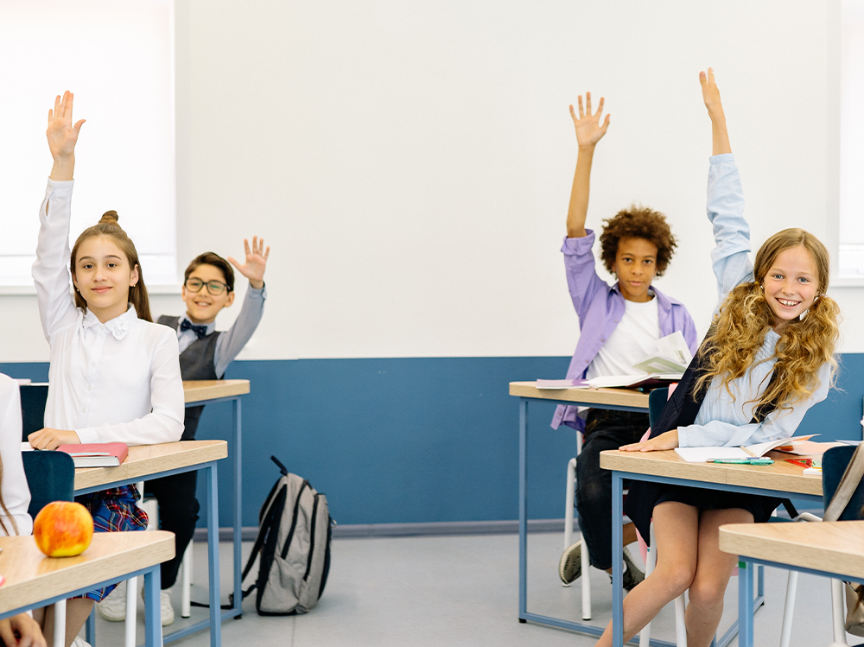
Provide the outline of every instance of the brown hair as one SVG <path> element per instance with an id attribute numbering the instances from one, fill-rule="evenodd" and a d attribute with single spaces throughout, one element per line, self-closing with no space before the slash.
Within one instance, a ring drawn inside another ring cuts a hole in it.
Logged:
<path id="1" fill-rule="evenodd" d="M 763 294 L 762 283 L 780 253 L 787 249 L 802 246 L 809 252 L 816 266 L 818 283 L 816 299 L 804 316 L 786 326 L 775 348 L 774 376 L 759 400 L 759 406 L 773 403 L 779 408 L 787 408 L 808 398 L 820 385 L 818 371 L 824 363 L 830 364 L 832 384 L 837 366 L 834 351 L 839 341 L 839 305 L 824 293 L 829 283 L 829 256 L 826 248 L 816 237 L 802 229 L 790 228 L 777 233 L 767 240 L 755 255 L 754 281 L 737 286 L 730 292 L 715 319 L 716 329 L 706 339 L 706 370 L 697 383 L 697 392 L 706 386 L 716 376 L 722 376 L 722 383 L 730 393 L 729 384 L 746 373 L 753 364 L 768 332 L 776 323 L 774 315 Z"/>
<path id="2" fill-rule="evenodd" d="M 11 523 L 15 535 L 19 534 L 18 528 L 14 518 L 10 513 L 2 497 L 2 491 L 0 491 L 0 507 Z M 2 516 L 0 516 L 0 526 L 6 535 L 11 535 L 3 520 Z M 2 459 L 0 459 L 0 481 L 2 481 L 3 472 Z"/>
<path id="3" fill-rule="evenodd" d="M 647 207 L 633 205 L 621 211 L 613 217 L 604 221 L 605 225 L 600 237 L 601 249 L 601 258 L 606 269 L 611 273 L 612 267 L 615 262 L 619 244 L 622 239 L 631 238 L 642 238 L 652 243 L 658 248 L 656 263 L 656 276 L 662 276 L 670 261 L 677 243 L 663 214 Z"/>
<path id="4" fill-rule="evenodd" d="M 138 318 L 149 322 L 153 321 L 150 310 L 148 293 L 144 282 L 143 273 L 135 246 L 124 230 L 118 225 L 119 217 L 117 212 L 112 210 L 104 213 L 99 223 L 86 229 L 80 234 L 71 251 L 70 268 L 73 278 L 76 274 L 75 268 L 79 248 L 83 241 L 91 237 L 102 236 L 111 237 L 126 257 L 132 269 L 138 268 L 138 280 L 135 286 L 130 286 L 128 292 L 128 300 L 135 308 Z M 85 300 L 77 290 L 74 295 L 76 306 L 85 310 L 88 308 Z"/>
<path id="5" fill-rule="evenodd" d="M 188 279 L 193 271 L 202 265 L 210 265 L 215 267 L 221 271 L 225 280 L 226 285 L 229 292 L 233 291 L 235 279 L 233 269 L 229 262 L 214 252 L 206 252 L 201 254 L 191 261 L 185 271 L 184 282 Z"/>

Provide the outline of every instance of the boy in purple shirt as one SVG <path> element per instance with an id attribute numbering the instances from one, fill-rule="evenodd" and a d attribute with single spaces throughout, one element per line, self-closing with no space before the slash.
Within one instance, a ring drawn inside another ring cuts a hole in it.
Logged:
<path id="1" fill-rule="evenodd" d="M 572 379 L 643 373 L 631 364 L 656 350 L 656 340 L 680 330 L 693 353 L 698 347 L 694 323 L 684 305 L 662 293 L 652 285 L 654 278 L 664 274 L 677 243 L 663 215 L 649 208 L 632 206 L 607 220 L 600 237 L 601 259 L 607 270 L 617 276 L 617 282 L 611 287 L 597 276 L 592 250 L 595 233 L 585 228 L 594 148 L 609 128 L 610 116 L 601 125 L 602 97 L 596 113 L 592 115 L 591 94 L 587 93 L 585 111 L 581 94 L 578 99 L 579 117 L 570 106 L 579 148 L 567 219 L 567 235 L 563 247 L 569 292 L 579 319 L 581 334 L 567 373 Z M 611 572 L 611 475 L 599 465 L 599 453 L 638 441 L 648 428 L 648 414 L 592 409 L 579 413 L 576 406 L 558 406 L 552 424 L 553 429 L 563 424 L 584 433 L 583 448 L 577 460 L 576 501 L 580 529 L 593 566 Z M 581 541 L 566 549 L 560 560 L 559 575 L 566 584 L 581 576 Z M 644 578 L 625 549 L 624 587 L 629 591 Z M 633 523 L 624 526 L 624 546 L 637 540 Z"/>

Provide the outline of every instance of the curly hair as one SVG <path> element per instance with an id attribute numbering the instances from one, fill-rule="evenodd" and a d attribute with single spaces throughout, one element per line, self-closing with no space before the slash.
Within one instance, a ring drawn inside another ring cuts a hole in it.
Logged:
<path id="1" fill-rule="evenodd" d="M 785 327 L 775 349 L 774 378 L 758 399 L 758 406 L 774 403 L 779 409 L 791 409 L 794 404 L 806 400 L 821 384 L 817 371 L 826 363 L 831 367 L 831 386 L 834 381 L 837 365 L 834 352 L 839 342 L 839 305 L 824 293 L 829 281 L 829 259 L 827 250 L 815 236 L 801 229 L 793 228 L 779 232 L 767 240 L 758 251 L 755 260 L 753 281 L 736 286 L 726 298 L 704 343 L 705 371 L 698 380 L 695 391 L 699 392 L 709 384 L 714 377 L 721 376 L 723 385 L 732 396 L 729 384 L 744 375 L 753 364 L 769 330 L 775 325 L 775 317 L 763 293 L 762 282 L 779 254 L 786 249 L 802 246 L 809 252 L 817 268 L 817 295 L 809 310 L 800 318 Z"/>
<path id="2" fill-rule="evenodd" d="M 632 205 L 611 218 L 604 220 L 604 228 L 600 238 L 602 261 L 607 270 L 612 274 L 620 240 L 628 238 L 642 238 L 654 244 L 658 248 L 656 263 L 656 276 L 662 276 L 671 260 L 677 242 L 663 214 L 647 207 Z"/>

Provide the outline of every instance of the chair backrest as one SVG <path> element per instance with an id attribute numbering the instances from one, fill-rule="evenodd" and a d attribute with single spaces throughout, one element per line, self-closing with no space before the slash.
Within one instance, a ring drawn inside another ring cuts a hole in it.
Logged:
<path id="1" fill-rule="evenodd" d="M 654 389 L 649 394 L 649 426 L 653 428 L 655 423 L 666 404 L 668 399 L 668 387 L 664 387 L 662 388 Z"/>
<path id="2" fill-rule="evenodd" d="M 62 452 L 48 451 L 27 451 L 22 454 L 24 469 L 31 495 L 31 501 L 27 512 L 34 518 L 45 505 L 54 501 L 74 501 L 74 480 L 75 472 L 74 461 L 70 455 Z"/>
<path id="3" fill-rule="evenodd" d="M 28 435 L 43 428 L 44 426 L 44 415 L 46 406 L 48 391 L 48 384 L 39 384 L 37 385 L 21 385 L 20 390 L 21 400 L 23 441 L 27 440 Z"/>
<path id="4" fill-rule="evenodd" d="M 842 446 L 828 449 L 823 455 L 822 466 L 823 500 L 826 510 L 851 459 L 856 447 L 852 446 Z M 839 518 L 840 521 L 862 520 L 861 510 L 864 505 L 864 483 L 858 483 L 857 487 L 845 509 Z"/>

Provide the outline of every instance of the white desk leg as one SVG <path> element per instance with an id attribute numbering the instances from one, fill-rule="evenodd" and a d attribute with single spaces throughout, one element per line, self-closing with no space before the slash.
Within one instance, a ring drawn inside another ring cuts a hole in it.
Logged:
<path id="1" fill-rule="evenodd" d="M 61 646 L 65 646 L 66 632 L 66 600 L 62 600 L 54 604 L 54 645 Z"/>
<path id="2" fill-rule="evenodd" d="M 798 571 L 790 570 L 788 574 L 787 583 L 786 598 L 784 606 L 783 622 L 781 632 L 780 647 L 789 647 L 791 636 L 791 630 L 797 587 Z"/>
<path id="3" fill-rule="evenodd" d="M 137 577 L 132 577 L 126 581 L 126 607 L 125 636 L 124 643 L 125 647 L 135 647 L 136 643 L 137 613 Z M 151 610 L 147 608 L 147 614 Z"/>
<path id="4" fill-rule="evenodd" d="M 834 642 L 846 645 L 845 620 L 844 612 L 845 608 L 845 597 L 843 589 L 843 582 L 835 579 L 831 579 L 832 610 Z"/>
<path id="5" fill-rule="evenodd" d="M 182 563 L 181 592 L 181 617 L 188 618 L 191 616 L 191 589 L 193 544 L 191 540 L 184 554 Z"/>

